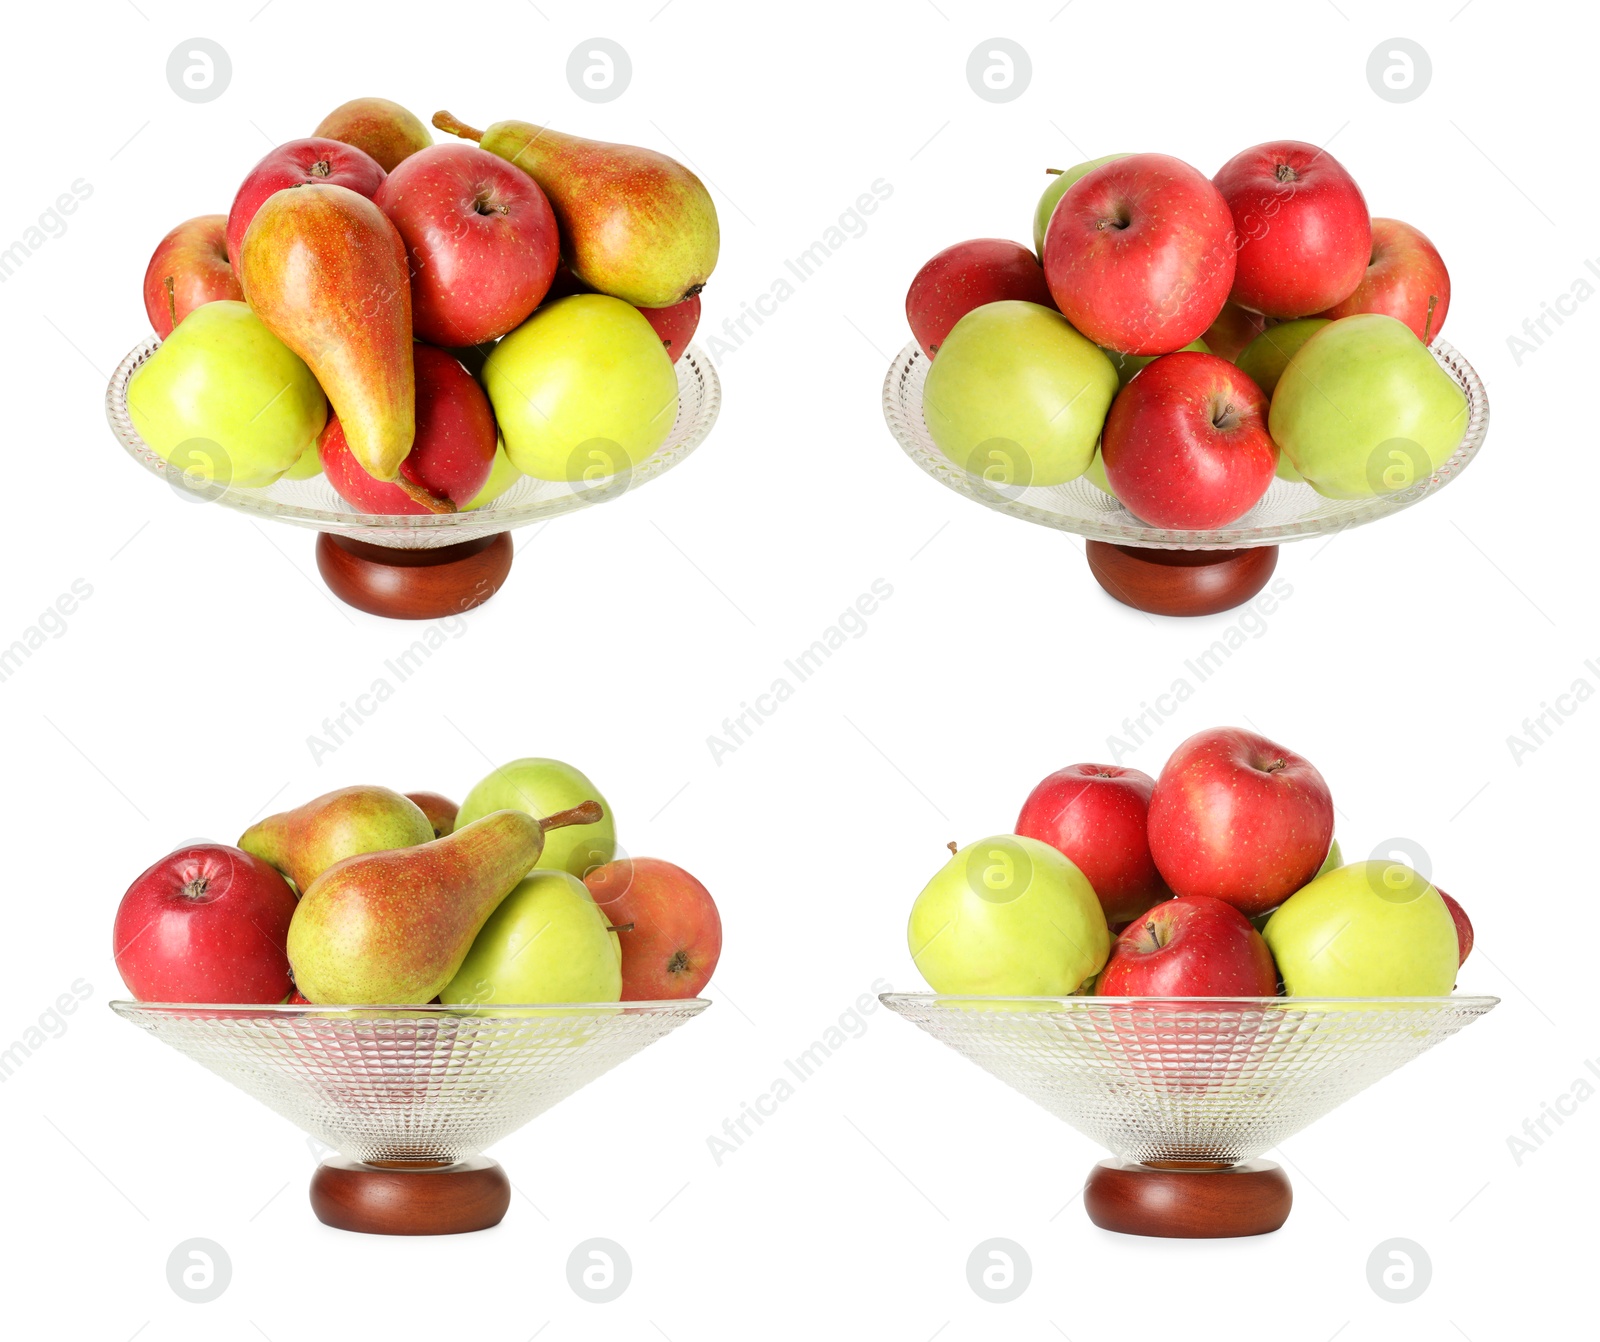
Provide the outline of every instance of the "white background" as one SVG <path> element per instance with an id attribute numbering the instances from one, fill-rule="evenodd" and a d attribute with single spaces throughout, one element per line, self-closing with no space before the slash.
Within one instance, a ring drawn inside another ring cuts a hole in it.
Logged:
<path id="1" fill-rule="evenodd" d="M 0 690 L 7 736 L 8 894 L 0 946 L 0 1044 L 18 1038 L 79 978 L 91 999 L 3 1082 L 5 1315 L 58 1336 L 112 1339 L 398 1336 L 722 1339 L 768 1336 L 1403 1339 L 1524 1336 L 1588 1304 L 1600 1102 L 1586 1103 L 1518 1166 L 1506 1143 L 1600 1053 L 1591 994 L 1594 700 L 1518 766 L 1506 739 L 1600 657 L 1586 498 L 1598 482 L 1590 396 L 1600 303 L 1587 303 L 1519 366 L 1506 340 L 1600 256 L 1588 136 L 1596 31 L 1507 0 L 1263 4 L 727 3 L 371 5 L 114 1 L 8 11 L 3 248 L 81 176 L 93 196 L 0 287 L 9 495 L 0 643 L 14 639 L 79 578 L 94 594 Z M 1494 427 L 1472 471 L 1411 514 L 1280 555 L 1291 596 L 1130 762 L 1151 772 L 1189 732 L 1218 723 L 1253 725 L 1316 762 L 1333 786 L 1346 854 L 1406 835 L 1473 915 L 1479 944 L 1460 987 L 1506 999 L 1489 1017 L 1282 1148 L 1298 1197 L 1287 1228 L 1265 1239 L 1195 1244 L 1122 1238 L 1093 1229 L 1075 1198 L 1096 1147 L 882 1010 L 733 1156 L 716 1166 L 705 1141 L 877 981 L 915 988 L 903 921 L 947 842 L 1007 829 L 1031 784 L 1056 766 L 1105 757 L 1108 738 L 1240 616 L 1158 621 L 1113 604 L 1092 583 L 1075 539 L 985 511 L 920 475 L 887 434 L 878 405 L 887 359 L 906 341 L 903 290 L 927 255 L 972 235 L 1027 238 L 1044 169 L 1119 150 L 1165 150 L 1212 172 L 1238 149 L 1279 136 L 1328 143 L 1382 213 L 1422 226 L 1450 263 L 1455 289 L 1446 332 L 1488 383 Z M 726 406 L 711 439 L 673 474 L 613 504 L 523 533 L 507 587 L 338 753 L 314 765 L 305 740 L 416 633 L 333 604 L 314 573 L 311 534 L 179 501 L 120 452 L 100 408 L 109 370 L 146 331 L 139 282 L 155 241 L 182 218 L 226 209 L 238 180 L 270 144 L 307 134 L 335 103 L 370 92 L 479 123 L 511 116 L 681 154 L 714 186 L 724 237 L 700 343 L 883 177 L 894 195 L 754 336 L 720 360 Z M 451 1240 L 370 1239 L 321 1228 L 305 1203 L 314 1154 L 290 1125 L 112 1015 L 111 917 L 125 885 L 160 854 L 197 835 L 231 842 L 256 814 L 356 781 L 461 794 L 494 763 L 529 753 L 573 760 L 611 797 L 627 849 L 681 861 L 719 898 L 727 944 L 707 1015 L 495 1148 L 521 1192 L 501 1228 Z M 716 765 L 706 739 L 880 577 L 893 598 L 749 743 Z M 1015 1304 L 985 1304 L 966 1285 L 966 1255 L 991 1235 L 1025 1246 L 1034 1282 Z M 584 1303 L 566 1285 L 567 1253 L 593 1235 L 624 1245 L 635 1277 L 615 1304 Z M 606 106 L 582 102 L 565 82 L 567 53 L 596 34 L 624 44 L 633 85 Z M 1009 105 L 982 102 L 965 82 L 968 53 L 999 34 L 1032 53 L 1032 86 Z M 231 53 L 232 86 L 211 104 L 184 103 L 165 82 L 167 54 L 198 34 Z M 1433 84 L 1409 105 L 1386 103 L 1366 83 L 1368 53 L 1398 34 L 1430 52 Z M 215 1303 L 186 1303 L 166 1283 L 171 1248 L 198 1235 L 225 1246 L 234 1279 Z M 1415 1303 L 1389 1304 L 1367 1285 L 1368 1254 L 1395 1235 L 1425 1246 L 1434 1279 Z"/>

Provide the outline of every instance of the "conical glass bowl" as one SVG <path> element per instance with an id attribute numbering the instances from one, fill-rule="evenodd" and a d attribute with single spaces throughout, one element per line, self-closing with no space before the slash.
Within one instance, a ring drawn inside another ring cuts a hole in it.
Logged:
<path id="1" fill-rule="evenodd" d="M 908 456 L 929 475 L 951 489 L 990 508 L 1027 521 L 1116 545 L 1175 550 L 1234 550 L 1271 545 L 1345 530 L 1402 511 L 1443 488 L 1470 464 L 1485 440 L 1489 419 L 1488 397 L 1480 378 L 1463 356 L 1445 341 L 1435 339 L 1429 351 L 1467 396 L 1468 422 L 1459 446 L 1438 470 L 1407 488 L 1384 496 L 1365 499 L 1330 499 L 1303 483 L 1274 479 L 1262 499 L 1243 517 L 1226 527 L 1207 530 L 1181 530 L 1146 526 L 1113 497 L 1082 476 L 1063 485 L 1022 487 L 996 484 L 968 472 L 945 456 L 928 433 L 923 410 L 923 389 L 931 363 L 914 340 L 892 362 L 883 387 L 883 409 L 890 430 Z"/>
<path id="2" fill-rule="evenodd" d="M 884 1004 L 1128 1162 L 1237 1165 L 1255 1158 L 1494 1008 L 1498 998 L 1468 996 L 1348 999 L 1276 998 L 968 998 L 913 994 L 883 994 Z"/>
<path id="3" fill-rule="evenodd" d="M 410 516 L 365 514 L 350 507 L 321 474 L 302 480 L 281 479 L 263 488 L 224 487 L 172 467 L 138 435 L 127 410 L 127 388 L 134 371 L 159 348 L 161 341 L 152 335 L 135 347 L 117 368 L 106 391 L 106 411 L 114 436 L 137 462 L 195 501 L 215 501 L 249 514 L 394 549 L 435 549 L 483 538 L 611 500 L 660 476 L 687 457 L 708 435 L 720 410 L 720 384 L 710 359 L 692 343 L 675 364 L 679 399 L 677 416 L 667 439 L 644 463 L 615 475 L 569 483 L 519 477 L 507 491 L 481 509 L 447 514 Z"/>
<path id="4" fill-rule="evenodd" d="M 224 1078 L 354 1162 L 429 1165 L 463 1163 L 704 1010 L 710 1004 L 702 998 L 672 1001 L 532 1006 L 382 1006 L 362 1007 L 186 1005 L 115 1001 L 113 1011 Z"/>

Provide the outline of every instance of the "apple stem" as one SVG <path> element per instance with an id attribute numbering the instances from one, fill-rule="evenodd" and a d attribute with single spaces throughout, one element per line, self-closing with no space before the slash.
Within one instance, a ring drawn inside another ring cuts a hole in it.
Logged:
<path id="1" fill-rule="evenodd" d="M 637 924 L 631 921 L 620 925 L 609 925 L 606 931 L 619 933 L 634 930 Z"/>
<path id="2" fill-rule="evenodd" d="M 174 278 L 170 275 L 164 277 L 163 284 L 166 293 L 169 309 L 169 314 L 173 328 L 178 324 L 175 307 L 175 291 Z M 1430 317 L 1431 315 L 1431 302 L 1430 304 Z"/>
<path id="3" fill-rule="evenodd" d="M 589 800 L 569 809 L 554 814 L 541 820 L 541 827 L 546 830 L 580 824 L 595 824 L 603 818 L 604 813 L 598 802 Z"/>
<path id="4" fill-rule="evenodd" d="M 1050 175 L 1060 175 L 1064 170 L 1056 168 L 1046 168 L 1046 173 Z"/>
<path id="5" fill-rule="evenodd" d="M 447 111 L 435 112 L 431 122 L 435 127 L 460 137 L 475 141 L 481 141 L 483 132 L 462 122 Z"/>
<path id="6" fill-rule="evenodd" d="M 1423 339 L 1424 345 L 1431 344 L 1431 337 L 1432 323 L 1438 299 L 1438 294 L 1430 294 L 1428 302 Z"/>

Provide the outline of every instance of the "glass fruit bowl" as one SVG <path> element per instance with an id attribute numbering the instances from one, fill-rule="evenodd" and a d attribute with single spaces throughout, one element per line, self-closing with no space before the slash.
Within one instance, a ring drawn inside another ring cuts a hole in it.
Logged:
<path id="1" fill-rule="evenodd" d="M 141 439 L 130 418 L 127 405 L 127 386 L 135 370 L 152 356 L 161 343 L 153 334 L 134 348 L 115 370 L 106 393 L 106 411 L 113 433 L 131 456 L 154 474 L 198 500 L 214 500 L 239 511 L 375 545 L 400 549 L 433 549 L 484 538 L 612 499 L 658 477 L 686 458 L 708 435 L 720 410 L 721 388 L 711 360 L 693 343 L 676 362 L 679 402 L 676 420 L 665 442 L 644 462 L 628 472 L 588 482 L 552 482 L 521 476 L 501 495 L 480 509 L 447 514 L 408 516 L 363 514 L 344 501 L 321 474 L 302 480 L 280 479 L 267 487 L 220 487 L 174 468 Z"/>
<path id="2" fill-rule="evenodd" d="M 1288 1183 L 1276 1166 L 1257 1158 L 1377 1081 L 1487 1013 L 1500 999 L 1468 996 L 1375 998 L 967 998 L 926 994 L 883 994 L 884 1004 L 1114 1153 L 1117 1159 L 1098 1166 L 1085 1193 L 1090 1217 L 1106 1228 L 1149 1234 L 1244 1234 L 1276 1229 L 1289 1211 Z M 1198 1200 L 1206 1230 L 1173 1231 L 1173 1209 Z M 1194 1175 L 1222 1172 L 1241 1177 L 1194 1182 Z M 1105 1205 L 1112 1191 L 1121 1202 L 1121 1215 Z M 1250 1199 L 1266 1199 L 1264 1222 Z M 1140 1215 L 1128 1216 L 1129 1197 Z"/>
<path id="3" fill-rule="evenodd" d="M 389 1233 L 441 1233 L 497 1224 L 509 1201 L 509 1185 L 497 1164 L 480 1156 L 486 1148 L 697 1015 L 710 1004 L 702 998 L 673 1001 L 493 1006 L 421 1006 L 201 1005 L 114 1001 L 111 1010 L 208 1068 L 341 1154 L 320 1166 L 311 1188 L 318 1217 L 341 1228 Z"/>
<path id="4" fill-rule="evenodd" d="M 1484 385 L 1469 363 L 1449 343 L 1436 339 L 1429 348 L 1435 359 L 1466 394 L 1469 420 L 1457 449 L 1435 473 L 1396 493 L 1368 499 L 1324 498 L 1304 482 L 1275 478 L 1262 498 L 1246 515 L 1227 527 L 1208 530 L 1178 530 L 1148 526 L 1083 475 L 1063 485 L 1026 487 L 997 485 L 967 472 L 943 454 L 928 432 L 923 413 L 923 390 L 931 363 L 914 340 L 892 362 L 883 389 L 883 409 L 891 432 L 909 457 L 930 476 L 959 493 L 997 511 L 1042 525 L 1115 545 L 1170 550 L 1219 551 L 1261 547 L 1345 530 L 1402 511 L 1443 488 L 1466 468 L 1481 447 L 1488 429 L 1489 407 Z"/>

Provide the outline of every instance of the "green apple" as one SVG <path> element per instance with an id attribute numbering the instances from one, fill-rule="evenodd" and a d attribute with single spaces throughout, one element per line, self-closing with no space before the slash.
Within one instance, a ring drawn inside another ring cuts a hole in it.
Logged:
<path id="1" fill-rule="evenodd" d="M 908 944 L 918 969 L 936 993 L 1007 996 L 1062 996 L 1075 994 L 1101 970 L 1110 952 L 1110 936 L 1102 908 L 1090 883 L 1075 864 L 1050 845 L 1027 837 L 1003 835 L 987 838 L 958 851 L 931 880 L 915 901 L 908 925 Z"/>
<path id="2" fill-rule="evenodd" d="M 322 466 L 318 444 L 314 441 L 306 449 L 296 463 L 281 478 L 292 480 L 300 480 L 312 478 L 322 472 Z"/>
<path id="3" fill-rule="evenodd" d="M 1329 324 L 1330 318 L 1308 317 L 1284 322 L 1265 330 L 1251 341 L 1236 359 L 1237 366 L 1254 380 L 1270 402 L 1283 371 L 1292 357 L 1314 333 Z M 1291 481 L 1299 481 L 1303 478 L 1285 453 L 1280 452 L 1276 474 L 1280 478 Z"/>
<path id="4" fill-rule="evenodd" d="M 463 511 L 479 509 L 492 502 L 512 486 L 523 475 L 511 463 L 502 440 L 498 442 L 490 474 L 477 495 L 464 507 Z"/>
<path id="5" fill-rule="evenodd" d="M 1117 370 L 1120 390 L 1143 368 L 1161 355 L 1146 356 L 1125 354 L 1102 347 L 1104 352 Z M 1211 352 L 1204 340 L 1199 338 L 1180 348 L 1180 352 L 1186 351 L 1207 353 Z"/>
<path id="6" fill-rule="evenodd" d="M 1329 498 L 1361 498 L 1386 495 L 1409 487 L 1439 468 L 1457 448 L 1467 424 L 1468 406 L 1464 393 L 1405 324 L 1384 314 L 1366 313 L 1335 320 L 1311 335 L 1284 367 L 1273 396 L 1269 418 L 1271 436 L 1309 485 Z"/>
<path id="7" fill-rule="evenodd" d="M 1100 490 L 1114 498 L 1116 497 L 1107 477 L 1100 449 L 1098 445 L 1088 468 L 1084 471 L 1084 478 Z"/>
<path id="8" fill-rule="evenodd" d="M 1070 169 L 1054 174 L 1038 202 L 1033 218 L 1033 237 L 1035 254 L 1043 261 L 1043 240 L 1050 219 L 1062 195 L 1078 180 L 1097 167 L 1129 155 L 1119 153 L 1105 156 L 1081 163 Z"/>
<path id="9" fill-rule="evenodd" d="M 1344 865 L 1340 848 L 1337 837 L 1331 842 L 1329 851 L 1322 866 L 1318 871 L 1317 875 L 1323 875 Z"/>
<path id="10" fill-rule="evenodd" d="M 615 826 L 611 807 L 590 780 L 576 768 L 555 759 L 523 758 L 496 769 L 470 789 L 457 814 L 456 830 L 495 811 L 507 809 L 520 810 L 541 818 L 566 810 L 590 799 L 600 803 L 604 817 L 594 824 L 567 826 L 547 831 L 543 852 L 535 868 L 565 871 L 580 879 L 595 867 L 611 861 L 615 854 Z"/>
<path id="11" fill-rule="evenodd" d="M 1270 917 L 1263 932 L 1289 996 L 1331 997 L 1448 995 L 1454 985 L 1459 959 L 1455 920 L 1437 891 L 1421 875 L 1405 865 L 1380 859 L 1354 863 L 1322 873 L 1288 898 Z"/>
<path id="12" fill-rule="evenodd" d="M 540 308 L 521 325 L 501 339 L 485 361 L 483 378 L 512 466 L 539 479 L 577 483 L 614 477 L 642 465 L 670 434 L 678 403 L 676 371 L 658 336 L 636 307 L 603 294 L 574 294 Z"/>
<path id="13" fill-rule="evenodd" d="M 471 1004 L 613 1002 L 621 999 L 621 942 L 582 882 L 564 871 L 537 871 L 514 887 L 482 926 L 454 978 L 439 994 L 444 1005 Z"/>
<path id="14" fill-rule="evenodd" d="M 1008 300 L 982 305 L 963 316 L 951 330 L 929 370 L 924 390 L 924 421 L 937 446 L 955 465 L 998 486 L 1061 485 L 1083 473 L 1090 463 L 1110 404 L 1118 389 L 1117 372 L 1103 351 L 1074 329 L 1062 314 L 1037 304 Z"/>
<path id="15" fill-rule="evenodd" d="M 127 396 L 131 421 L 145 442 L 165 460 L 190 474 L 225 486 L 258 487 L 270 484 L 315 450 L 316 439 L 328 416 L 327 399 L 305 363 L 269 330 L 242 301 L 217 300 L 193 309 L 130 379 Z"/>

